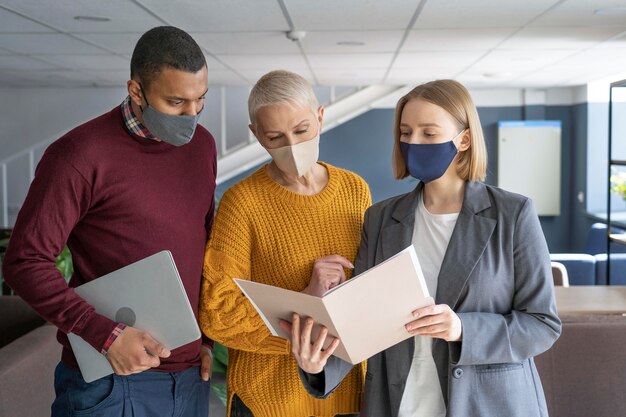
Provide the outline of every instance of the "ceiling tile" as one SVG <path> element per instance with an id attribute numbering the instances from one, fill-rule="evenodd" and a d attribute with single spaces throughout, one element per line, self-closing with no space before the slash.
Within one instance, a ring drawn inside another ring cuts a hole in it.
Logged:
<path id="1" fill-rule="evenodd" d="M 462 69 L 473 63 L 483 55 L 484 51 L 460 51 L 438 52 L 403 52 L 399 54 L 394 64 L 394 68 L 408 68 L 420 71 L 434 69 L 449 68 L 455 71 Z"/>
<path id="2" fill-rule="evenodd" d="M 469 2 L 465 0 L 438 0 L 427 2 L 415 25 L 415 29 L 428 28 L 448 29 L 471 28 L 517 27 L 525 24 L 558 2 L 558 0 L 535 0 L 513 1 L 491 0 L 473 0 Z"/>
<path id="3" fill-rule="evenodd" d="M 128 74 L 130 70 L 130 60 L 109 54 L 102 54 L 100 55 L 64 55 L 42 56 L 46 61 L 55 63 L 66 68 L 81 70 L 92 70 L 96 69 L 103 70 L 125 70 Z"/>
<path id="4" fill-rule="evenodd" d="M 0 8 L 0 33 L 39 33 L 54 32 L 53 30 L 9 11 Z"/>
<path id="5" fill-rule="evenodd" d="M 504 42 L 499 47 L 499 49 L 525 49 L 534 50 L 540 48 L 545 50 L 550 49 L 569 49 L 576 50 L 591 47 L 624 31 L 625 27 L 610 26 L 606 27 L 602 26 L 563 26 L 559 27 L 526 27 Z"/>
<path id="6" fill-rule="evenodd" d="M 598 73 L 608 75 L 615 73 L 623 72 L 626 67 L 626 55 L 620 54 L 614 54 L 612 56 L 603 51 L 593 49 L 591 50 L 576 54 L 561 60 L 541 71 L 549 71 L 553 69 L 560 71 L 564 76 L 568 76 L 572 72 L 580 70 L 586 71 L 590 73 Z"/>
<path id="7" fill-rule="evenodd" d="M 513 77 L 486 77 L 481 74 L 464 74 L 454 78 L 468 88 L 497 88 L 501 86 L 507 85 Z M 477 99 L 473 96 L 474 100 Z"/>
<path id="8" fill-rule="evenodd" d="M 212 0 L 208 2 L 204 0 L 194 0 L 176 1 L 175 6 L 171 0 L 142 0 L 143 4 L 154 13 L 169 23 L 191 32 L 214 31 L 228 32 L 249 31 L 288 31 L 289 27 L 276 0 Z"/>
<path id="9" fill-rule="evenodd" d="M 218 53 L 217 57 L 229 66 L 238 70 L 260 69 L 267 71 L 278 69 L 285 69 L 295 71 L 305 69 L 309 69 L 301 54 L 278 55 L 274 54 L 240 55 L 219 55 Z"/>
<path id="10" fill-rule="evenodd" d="M 77 37 L 96 44 L 113 52 L 122 54 L 131 55 L 136 44 L 142 34 L 141 32 L 122 32 L 120 33 L 81 33 L 76 35 Z"/>
<path id="11" fill-rule="evenodd" d="M 193 32 L 191 34 L 198 43 L 207 50 L 214 54 L 257 54 L 261 52 L 273 54 L 295 54 L 299 53 L 299 49 L 296 43 L 286 38 L 285 33 L 281 31 L 275 31 L 271 32 L 247 32 L 223 33 L 213 32 L 209 33 Z"/>
<path id="12" fill-rule="evenodd" d="M 102 81 L 108 81 L 112 85 L 125 86 L 130 77 L 129 69 L 121 70 L 104 70 L 96 69 L 91 71 L 95 80 L 96 79 Z"/>
<path id="13" fill-rule="evenodd" d="M 260 78 L 268 72 L 277 69 L 286 69 L 295 72 L 303 77 L 313 84 L 315 84 L 313 77 L 308 68 L 304 68 L 296 69 L 285 67 L 278 67 L 274 66 L 261 69 L 243 69 L 238 71 L 245 79 L 249 80 L 249 85 L 253 85 Z"/>
<path id="14" fill-rule="evenodd" d="M 178 0 L 112 0 L 104 2 L 89 0 L 3 0 L 0 10 L 0 85 L 118 85 L 126 83 L 130 56 L 140 35 L 150 27 L 166 23 L 176 25 L 190 32 L 206 52 L 211 85 L 250 85 L 269 70 L 284 68 L 297 72 L 313 82 L 313 76 L 297 44 L 286 39 L 285 32 L 289 27 L 277 0 Z M 626 29 L 626 15 L 599 15 L 592 12 L 599 7 L 626 7 L 624 0 L 566 0 L 526 0 L 522 2 L 494 0 L 428 0 L 384 82 L 391 84 L 413 84 L 431 79 L 455 76 L 479 86 L 567 85 L 621 72 L 626 64 Z M 316 0 L 283 0 L 297 29 L 307 32 L 301 44 L 319 83 L 331 85 L 381 83 L 420 0 Z M 64 31 L 70 31 L 83 42 L 8 11 L 13 10 Z M 108 16 L 112 21 L 104 23 L 77 21 L 75 15 Z M 58 72 L 58 66 L 81 70 Z"/>
<path id="15" fill-rule="evenodd" d="M 23 72 L 20 76 L 24 82 L 32 85 L 45 86 L 54 86 L 58 85 L 67 86 L 76 85 L 85 86 L 97 84 L 94 80 L 93 74 L 88 74 L 76 71 L 66 70 L 56 70 L 52 71 L 38 72 L 34 71 L 28 72 Z"/>
<path id="16" fill-rule="evenodd" d="M 402 49 L 405 52 L 434 51 L 455 51 L 462 50 L 466 51 L 483 50 L 488 50 L 494 48 L 508 36 L 514 32 L 516 28 L 508 27 L 503 28 L 439 29 L 421 29 L 411 31 Z"/>
<path id="17" fill-rule="evenodd" d="M 307 54 L 309 61 L 316 72 L 319 69 L 335 69 L 341 71 L 353 68 L 366 69 L 379 68 L 388 69 L 394 54 L 390 53 L 380 53 L 378 54 Z"/>
<path id="18" fill-rule="evenodd" d="M 210 70 L 208 74 L 209 84 L 213 86 L 220 85 L 250 85 L 253 80 L 247 81 L 237 74 L 227 69 L 219 69 L 217 70 Z"/>
<path id="19" fill-rule="evenodd" d="M 458 71 L 457 69 L 444 67 L 420 68 L 392 68 L 385 81 L 386 84 L 398 85 L 405 84 L 416 84 L 430 80 L 437 79 L 452 78 Z"/>
<path id="20" fill-rule="evenodd" d="M 566 50 L 543 50 L 525 51 L 495 50 L 490 53 L 472 66 L 468 71 L 469 73 L 488 74 L 495 76 L 508 74 L 519 75 L 538 69 L 556 62 L 572 54 L 572 51 Z"/>
<path id="21" fill-rule="evenodd" d="M 100 49 L 89 45 L 65 35 L 61 34 L 0 34 L 0 47 L 16 52 L 24 54 L 95 54 L 104 52 Z"/>
<path id="22" fill-rule="evenodd" d="M 21 71 L 6 71 L 0 70 L 0 87 L 11 87 L 17 84 L 22 81 L 21 75 Z"/>
<path id="23" fill-rule="evenodd" d="M 82 0 L 56 0 L 49 2 L 42 2 L 38 0 L 3 0 L 3 5 L 32 18 L 52 26 L 64 32 L 113 32 L 126 31 L 130 28 L 139 32 L 143 32 L 155 26 L 163 25 L 163 22 L 148 13 L 132 1 L 124 0 L 108 0 L 104 1 Z M 74 16 L 85 16 L 109 18 L 108 22 L 98 22 L 82 20 L 76 20 Z"/>
<path id="24" fill-rule="evenodd" d="M 626 14 L 597 14 L 593 11 L 604 8 L 626 7 L 624 0 L 598 0 L 594 1 L 586 0 L 568 0 L 549 12 L 542 16 L 532 23 L 532 26 L 577 26 L 600 25 L 609 26 L 616 25 L 626 26 Z"/>
<path id="25" fill-rule="evenodd" d="M 367 68 L 369 69 L 356 68 L 343 70 L 315 69 L 316 76 L 320 85 L 346 85 L 350 84 L 358 86 L 363 86 L 375 84 L 381 84 L 386 70 L 381 68 L 377 69 Z"/>
<path id="26" fill-rule="evenodd" d="M 366 53 L 395 52 L 399 46 L 405 31 L 397 30 L 374 30 L 372 31 L 310 31 L 306 33 L 306 37 L 302 41 L 303 48 L 306 53 Z M 362 45 L 354 44 L 355 43 L 363 43 Z"/>
<path id="27" fill-rule="evenodd" d="M 619 50 L 626 52 L 626 30 L 623 34 L 619 35 L 608 41 L 603 42 L 594 46 L 594 50 L 601 50 L 610 49 L 615 51 L 611 53 L 614 53 Z"/>
<path id="28" fill-rule="evenodd" d="M 59 66 L 53 64 L 40 61 L 29 57 L 17 55 L 9 55 L 1 57 L 0 61 L 0 70 L 17 70 L 21 71 L 44 70 L 48 70 L 59 69 Z"/>
<path id="29" fill-rule="evenodd" d="M 418 1 L 396 0 L 343 0 L 339 1 L 333 0 L 284 0 L 296 28 L 300 30 L 329 30 L 333 31 L 342 30 L 405 30 L 419 3 Z"/>

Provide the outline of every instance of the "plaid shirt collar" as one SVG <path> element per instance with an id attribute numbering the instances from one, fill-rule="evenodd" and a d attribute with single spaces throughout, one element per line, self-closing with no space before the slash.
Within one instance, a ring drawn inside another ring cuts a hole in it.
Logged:
<path id="1" fill-rule="evenodd" d="M 143 138 L 155 140 L 157 140 L 144 125 L 140 121 L 134 113 L 131 106 L 131 101 L 130 96 L 126 96 L 128 97 L 122 102 L 121 107 L 122 112 L 125 124 L 128 130 L 132 133 Z"/>

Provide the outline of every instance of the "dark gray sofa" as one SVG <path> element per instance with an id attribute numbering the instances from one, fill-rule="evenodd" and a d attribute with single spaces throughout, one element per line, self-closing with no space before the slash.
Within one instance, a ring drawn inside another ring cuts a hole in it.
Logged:
<path id="1" fill-rule="evenodd" d="M 60 359 L 61 351 L 61 346 L 56 339 L 56 330 L 54 326 L 44 324 L 43 320 L 18 297 L 14 296 L 0 296 L 0 417 L 41 417 L 50 415 L 50 407 L 54 398 L 53 379 L 54 370 Z"/>
<path id="2" fill-rule="evenodd" d="M 562 335 L 550 350 L 535 358 L 545 392 L 550 417 L 611 417 L 626 416 L 626 317 L 618 315 L 573 315 L 560 317 L 563 322 Z"/>

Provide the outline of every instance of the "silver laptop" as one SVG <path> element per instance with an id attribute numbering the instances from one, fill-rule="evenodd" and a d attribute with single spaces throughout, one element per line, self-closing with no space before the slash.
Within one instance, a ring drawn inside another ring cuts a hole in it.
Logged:
<path id="1" fill-rule="evenodd" d="M 172 256 L 169 251 L 163 251 L 75 288 L 76 293 L 93 306 L 97 312 L 117 322 L 121 322 L 147 332 L 169 349 L 175 349 L 198 339 L 201 335 L 198 325 Z M 105 357 L 80 337 L 70 333 L 68 337 L 85 382 L 90 382 L 113 373 L 113 369 Z"/>

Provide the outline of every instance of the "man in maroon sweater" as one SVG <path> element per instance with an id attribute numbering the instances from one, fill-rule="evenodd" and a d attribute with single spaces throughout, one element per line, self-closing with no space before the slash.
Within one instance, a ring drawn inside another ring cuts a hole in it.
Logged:
<path id="1" fill-rule="evenodd" d="M 56 399 L 52 407 L 52 416 L 83 415 L 104 416 L 207 416 L 211 360 L 210 351 L 200 340 L 170 351 L 144 331 L 113 321 L 95 312 L 94 308 L 77 295 L 73 288 L 162 250 L 171 250 L 193 310 L 197 315 L 204 251 L 213 220 L 216 170 L 216 152 L 214 139 L 209 132 L 197 123 L 208 87 L 206 61 L 200 48 L 186 32 L 172 27 L 159 27 L 146 32 L 137 43 L 131 61 L 131 79 L 127 84 L 129 96 L 111 111 L 72 130 L 49 147 L 38 165 L 35 177 L 15 225 L 3 267 L 8 284 L 42 316 L 59 328 L 58 339 L 63 346 L 62 359 L 55 373 Z M 90 383 L 83 382 L 66 335 L 69 331 L 81 337 L 107 357 L 116 374 Z M 67 243 L 74 261 L 74 274 L 68 286 L 55 266 L 55 259 Z M 71 107 L 81 103 L 66 103 Z"/>

